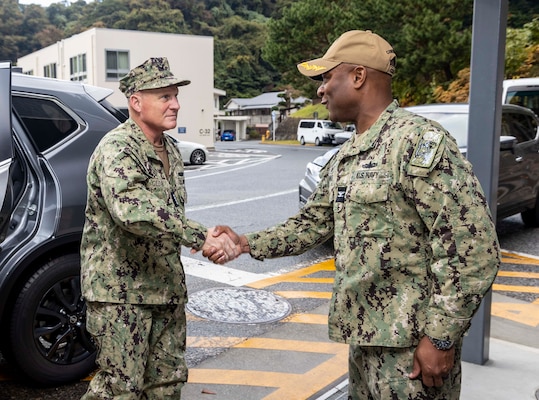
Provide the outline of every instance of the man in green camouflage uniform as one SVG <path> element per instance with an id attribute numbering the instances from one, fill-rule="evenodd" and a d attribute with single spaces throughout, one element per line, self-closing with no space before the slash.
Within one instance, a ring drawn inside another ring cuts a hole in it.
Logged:
<path id="1" fill-rule="evenodd" d="M 151 58 L 120 80 L 120 88 L 128 99 L 130 118 L 105 136 L 95 150 L 91 158 L 87 174 L 88 194 L 86 216 L 81 248 L 81 268 L 82 292 L 87 304 L 87 329 L 92 334 L 98 350 L 97 361 L 99 368 L 82 399 L 179 399 L 181 388 L 187 380 L 187 369 L 184 358 L 186 335 L 185 304 L 187 300 L 185 277 L 180 257 L 181 245 L 200 250 L 205 244 L 208 229 L 185 217 L 184 204 L 186 200 L 183 165 L 179 151 L 172 140 L 162 132 L 175 128 L 179 104 L 177 98 L 178 88 L 191 82 L 174 78 L 166 58 Z"/>
<path id="2" fill-rule="evenodd" d="M 381 37 L 369 31 L 349 31 L 335 41 L 322 58 L 298 64 L 298 69 L 302 74 L 322 81 L 318 94 L 328 109 L 331 120 L 343 122 L 354 121 L 357 134 L 347 141 L 321 172 L 319 187 L 298 214 L 269 229 L 236 237 L 237 253 L 247 252 L 257 259 L 298 254 L 334 236 L 336 273 L 329 313 L 329 336 L 333 340 L 350 344 L 349 371 L 349 399 L 429 399 L 446 400 L 459 398 L 461 375 L 460 361 L 462 338 L 469 327 L 471 318 L 494 280 L 500 261 L 499 246 L 495 229 L 483 192 L 470 164 L 463 158 L 455 141 L 440 125 L 400 108 L 391 93 L 391 78 L 395 71 L 395 54 L 391 46 Z M 219 250 L 202 252 L 213 261 L 221 261 Z M 217 232 L 234 233 L 227 227 L 218 227 Z"/>

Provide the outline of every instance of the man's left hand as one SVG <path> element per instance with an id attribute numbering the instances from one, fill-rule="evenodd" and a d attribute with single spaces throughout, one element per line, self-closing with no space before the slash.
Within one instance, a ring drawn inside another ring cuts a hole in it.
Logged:
<path id="1" fill-rule="evenodd" d="M 409 375 L 409 379 L 415 379 L 421 376 L 423 384 L 428 387 L 442 387 L 444 378 L 448 377 L 454 365 L 455 357 L 455 346 L 448 350 L 437 350 L 426 335 L 420 341 L 414 353 L 413 370 Z"/>

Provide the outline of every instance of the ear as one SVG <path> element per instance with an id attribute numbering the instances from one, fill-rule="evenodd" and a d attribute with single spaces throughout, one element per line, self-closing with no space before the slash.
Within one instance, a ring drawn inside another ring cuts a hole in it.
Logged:
<path id="1" fill-rule="evenodd" d="M 364 83 L 367 77 L 367 68 L 361 65 L 358 65 L 353 68 L 352 72 L 353 82 L 353 86 L 357 89 L 361 87 Z"/>
<path id="2" fill-rule="evenodd" d="M 138 113 L 141 111 L 141 100 L 140 96 L 136 93 L 129 97 L 129 104 L 132 109 Z"/>

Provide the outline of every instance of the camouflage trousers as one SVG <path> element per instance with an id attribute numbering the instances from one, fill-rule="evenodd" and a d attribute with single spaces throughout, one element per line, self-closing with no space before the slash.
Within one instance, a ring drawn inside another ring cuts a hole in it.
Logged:
<path id="1" fill-rule="evenodd" d="M 455 350 L 455 364 L 448 378 L 444 380 L 444 386 L 436 388 L 425 387 L 420 379 L 411 380 L 408 375 L 413 370 L 413 356 L 416 347 L 400 348 L 358 346 L 350 345 L 349 356 L 349 375 L 348 400 L 459 400 L 462 374 L 461 367 L 461 341 L 459 341 Z"/>
<path id="2" fill-rule="evenodd" d="M 169 306 L 161 305 L 114 304 L 90 302 L 87 306 L 87 328 L 95 340 L 98 351 L 96 362 L 99 368 L 89 385 L 88 390 L 81 400 L 107 399 L 124 400 L 147 399 L 180 399 L 180 392 L 186 381 L 188 373 L 185 361 L 186 337 L 186 320 L 184 304 Z"/>

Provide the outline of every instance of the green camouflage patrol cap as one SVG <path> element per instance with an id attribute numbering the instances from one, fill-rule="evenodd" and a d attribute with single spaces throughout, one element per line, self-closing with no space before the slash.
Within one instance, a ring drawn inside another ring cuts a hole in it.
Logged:
<path id="1" fill-rule="evenodd" d="M 313 79 L 318 80 L 322 79 L 321 75 L 336 67 L 342 63 L 361 65 L 386 73 L 393 77 L 396 67 L 396 55 L 391 45 L 383 38 L 369 30 L 364 31 L 358 30 L 353 30 L 344 33 L 337 39 L 333 43 L 323 57 L 298 64 L 297 67 L 300 73 Z"/>
<path id="2" fill-rule="evenodd" d="M 142 64 L 132 69 L 127 75 L 120 79 L 120 90 L 129 98 L 132 94 L 141 90 L 162 88 L 172 86 L 184 86 L 192 83 L 188 80 L 182 80 L 174 77 L 170 69 L 168 61 L 166 57 L 160 57 L 156 58 L 150 58 Z"/>

